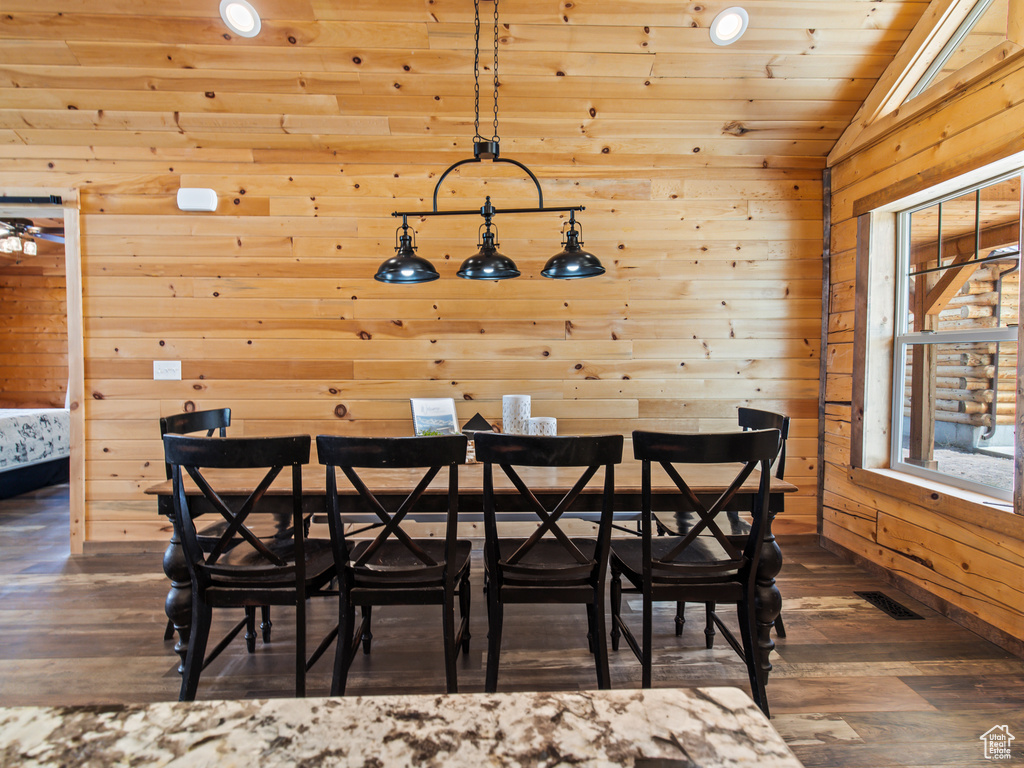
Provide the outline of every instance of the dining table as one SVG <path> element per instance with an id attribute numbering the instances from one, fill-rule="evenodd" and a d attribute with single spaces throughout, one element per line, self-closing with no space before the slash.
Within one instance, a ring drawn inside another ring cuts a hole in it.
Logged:
<path id="1" fill-rule="evenodd" d="M 722 768 L 757 765 L 761 768 L 803 768 L 801 763 L 745 691 L 731 687 L 585 691 L 288 698 L 261 700 L 225 700 L 75 707 L 0 707 L 0 762 L 25 768 L 128 765 L 138 768 L 191 768 L 327 766 L 387 766 L 391 768 L 480 768 L 484 766 L 619 766 L 637 768 Z"/>
<path id="2" fill-rule="evenodd" d="M 784 510 L 785 496 L 798 490 L 795 485 L 773 476 L 770 480 L 769 517 L 763 531 L 755 594 L 758 660 L 766 679 L 771 669 L 770 655 L 775 645 L 770 633 L 783 604 L 775 579 L 782 566 L 782 552 L 772 532 L 772 520 Z M 163 557 L 163 569 L 171 583 L 164 609 L 179 636 L 174 648 L 181 660 L 178 672 L 182 671 L 191 627 L 191 582 L 176 528 L 172 524 L 172 536 Z M 630 458 L 614 466 L 614 524 L 622 535 L 635 535 L 638 530 L 641 505 L 641 462 Z M 540 502 L 553 508 L 580 478 L 578 469 L 567 467 L 523 467 L 516 470 Z M 392 510 L 405 499 L 422 477 L 422 471 L 403 469 L 374 469 L 361 471 L 360 476 L 385 507 Z M 674 521 L 677 530 L 687 528 L 695 516 L 675 484 L 657 464 L 652 469 L 652 506 L 662 520 Z M 698 498 L 716 498 L 725 492 L 737 474 L 738 464 L 678 465 Z M 483 464 L 474 462 L 459 466 L 459 523 L 479 522 L 483 517 Z M 510 480 L 501 472 L 493 473 L 498 522 L 536 521 L 536 514 L 526 504 Z M 252 474 L 243 470 L 209 470 L 204 473 L 230 507 L 236 508 L 249 494 L 256 483 Z M 441 521 L 447 502 L 447 480 L 443 473 L 437 475 L 406 519 L 418 522 Z M 326 509 L 326 469 L 318 464 L 308 464 L 302 470 L 302 496 L 304 512 L 322 517 Z M 603 487 L 601 469 L 563 516 L 592 521 L 599 520 Z M 736 510 L 748 506 L 759 485 L 759 473 L 755 469 L 738 490 L 734 510 L 721 512 L 730 516 L 721 529 L 729 534 L 744 535 L 750 527 Z M 342 479 L 338 483 L 339 504 L 346 523 L 359 524 L 380 522 L 376 516 L 364 508 L 357 490 Z M 277 513 L 283 525 L 290 525 L 290 477 L 279 477 L 267 492 L 261 506 L 263 512 Z M 146 493 L 156 497 L 158 513 L 174 521 L 171 480 L 162 481 L 146 489 Z M 194 517 L 209 510 L 200 490 L 186 477 L 186 490 Z"/>

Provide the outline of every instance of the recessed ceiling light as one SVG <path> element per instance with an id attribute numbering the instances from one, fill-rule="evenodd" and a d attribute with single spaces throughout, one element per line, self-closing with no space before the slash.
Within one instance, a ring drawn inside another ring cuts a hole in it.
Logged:
<path id="1" fill-rule="evenodd" d="M 743 7 L 735 6 L 721 11 L 715 18 L 710 27 L 710 36 L 713 43 L 722 46 L 728 45 L 737 41 L 743 35 L 747 28 L 749 20 L 747 11 Z"/>
<path id="2" fill-rule="evenodd" d="M 259 34 L 261 27 L 261 21 L 258 13 L 252 5 L 245 0 L 221 0 L 220 7 L 220 14 L 224 22 L 232 32 L 242 37 L 252 38 Z"/>

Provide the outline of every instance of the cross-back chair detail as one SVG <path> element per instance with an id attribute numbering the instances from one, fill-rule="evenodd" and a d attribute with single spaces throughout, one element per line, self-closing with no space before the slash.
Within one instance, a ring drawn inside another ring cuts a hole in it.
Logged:
<path id="1" fill-rule="evenodd" d="M 210 438 L 165 434 L 164 439 L 165 458 L 172 470 L 174 516 L 192 582 L 192 624 L 180 696 L 181 700 L 194 700 L 201 671 L 218 655 L 249 621 L 252 606 L 287 605 L 296 607 L 296 696 L 305 694 L 305 606 L 307 597 L 323 586 L 333 574 L 329 542 L 305 539 L 307 525 L 302 506 L 302 466 L 309 461 L 310 439 L 308 435 L 258 438 Z M 264 506 L 287 507 L 291 517 L 290 535 L 265 540 L 256 535 L 249 526 L 250 515 L 262 514 Z M 207 656 L 206 649 L 214 608 L 246 607 L 246 615 Z M 237 475 L 231 477 L 232 495 L 218 489 L 227 480 L 223 475 L 233 470 L 245 470 L 247 475 L 263 470 L 262 477 L 240 503 L 235 503 Z M 210 547 L 200 540 L 196 530 L 196 517 L 203 512 L 220 515 L 226 525 Z M 289 483 L 271 495 L 267 492 L 287 467 Z M 190 492 L 186 476 L 199 492 Z"/>
<path id="2" fill-rule="evenodd" d="M 641 663 L 643 688 L 651 685 L 652 675 L 653 601 L 727 603 L 736 604 L 742 638 L 737 641 L 712 610 L 712 619 L 729 642 L 745 661 L 755 701 L 767 712 L 764 688 L 765 673 L 760 667 L 756 644 L 754 604 L 755 581 L 767 511 L 767 501 L 770 488 L 770 463 L 778 451 L 778 429 L 718 434 L 672 434 L 637 431 L 633 433 L 634 455 L 642 462 L 641 537 L 613 541 L 611 556 L 612 590 L 612 648 L 617 651 L 622 636 Z M 652 469 L 656 465 L 662 468 L 680 491 L 681 507 L 693 510 L 689 516 L 677 517 L 680 530 L 668 529 L 669 536 L 653 536 Z M 755 469 L 761 472 L 753 504 L 750 534 L 740 539 L 722 529 L 722 519 Z M 692 489 L 699 484 L 701 464 L 727 464 L 740 463 L 730 486 L 716 498 L 709 500 Z M 639 643 L 621 616 L 622 577 L 643 595 L 642 639 Z"/>
<path id="3" fill-rule="evenodd" d="M 205 564 L 210 573 L 222 571 L 217 565 L 218 560 L 225 552 L 241 543 L 238 539 L 242 539 L 272 564 L 279 567 L 286 567 L 286 561 L 274 552 L 246 525 L 246 521 L 255 507 L 263 498 L 266 492 L 281 472 L 283 465 L 277 465 L 269 468 L 257 486 L 243 502 L 237 511 L 233 511 L 208 481 L 199 467 L 186 465 L 184 468 L 205 497 L 207 502 L 223 519 L 225 525 L 209 549 Z"/>
<path id="4" fill-rule="evenodd" d="M 469 652 L 469 570 L 471 542 L 457 539 L 459 465 L 466 460 L 467 437 L 461 435 L 397 438 L 371 438 L 318 435 L 317 440 L 318 461 L 326 467 L 327 513 L 339 587 L 339 615 L 332 695 L 344 695 L 348 671 L 361 642 L 365 653 L 370 653 L 372 609 L 373 605 L 441 604 L 447 692 L 457 692 L 457 648 Z M 447 469 L 445 520 L 444 540 L 414 538 L 403 527 L 443 470 Z M 355 531 L 347 531 L 336 469 L 346 477 L 361 503 L 361 511 L 370 510 L 377 520 Z M 413 488 L 390 511 L 380 497 L 397 485 Z M 459 599 L 461 621 L 455 630 L 454 599 Z M 356 628 L 354 607 L 361 607 L 362 620 Z M 334 633 L 321 644 L 314 658 L 326 648 Z M 358 533 L 374 532 L 373 538 L 352 538 Z M 366 483 L 367 472 L 375 473 L 376 483 Z"/>
<path id="5" fill-rule="evenodd" d="M 604 613 L 604 588 L 613 511 L 614 466 L 621 461 L 622 435 L 575 437 L 543 437 L 477 433 L 476 456 L 484 465 L 485 566 L 489 629 L 486 691 L 496 691 L 505 605 L 512 603 L 581 603 L 587 606 L 589 646 L 594 655 L 599 688 L 610 688 Z M 497 511 L 499 496 L 495 493 L 494 474 L 495 464 L 509 478 L 521 503 L 536 514 L 540 525 L 530 536 L 517 539 L 498 536 Z M 601 515 L 596 539 L 568 536 L 558 523 L 578 499 L 598 471 L 604 468 Z M 580 479 L 549 507 L 531 489 L 517 467 L 578 467 L 581 471 Z"/>

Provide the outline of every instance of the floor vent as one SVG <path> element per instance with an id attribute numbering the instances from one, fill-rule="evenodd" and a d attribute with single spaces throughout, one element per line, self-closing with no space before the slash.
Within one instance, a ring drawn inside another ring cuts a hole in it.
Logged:
<path id="1" fill-rule="evenodd" d="M 859 591 L 854 593 L 861 597 L 893 618 L 897 620 L 924 620 L 923 616 L 919 615 L 881 592 L 875 591 Z"/>

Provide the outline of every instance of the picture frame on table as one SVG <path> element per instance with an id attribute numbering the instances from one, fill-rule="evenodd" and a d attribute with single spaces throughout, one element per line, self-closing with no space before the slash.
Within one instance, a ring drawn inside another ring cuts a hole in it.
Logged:
<path id="1" fill-rule="evenodd" d="M 454 398 L 410 398 L 414 432 L 415 436 L 460 434 Z"/>

